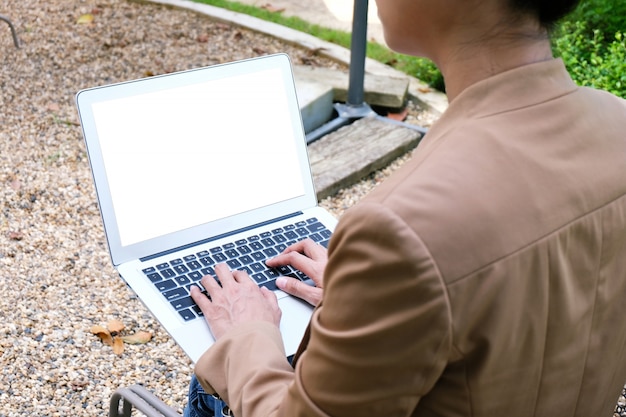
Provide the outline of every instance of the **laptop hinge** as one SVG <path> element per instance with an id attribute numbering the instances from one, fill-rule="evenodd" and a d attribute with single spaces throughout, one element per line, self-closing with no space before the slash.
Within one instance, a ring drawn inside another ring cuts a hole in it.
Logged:
<path id="1" fill-rule="evenodd" d="M 165 255 L 173 253 L 206 243 L 220 239 L 253 229 L 284 220 L 303 214 L 301 210 L 300 211 L 276 218 L 259 223 L 242 228 L 205 239 L 178 247 L 147 256 L 139 259 L 142 262 L 148 261 Z"/>

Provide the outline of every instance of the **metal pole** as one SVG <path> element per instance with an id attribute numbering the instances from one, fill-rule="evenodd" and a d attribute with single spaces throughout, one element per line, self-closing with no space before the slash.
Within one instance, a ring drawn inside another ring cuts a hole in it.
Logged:
<path id="1" fill-rule="evenodd" d="M 368 0 L 355 0 L 353 12 L 353 19 L 351 39 L 351 55 L 349 73 L 349 83 L 347 104 L 352 105 L 360 105 L 364 103 L 364 80 L 367 40 L 368 6 Z"/>

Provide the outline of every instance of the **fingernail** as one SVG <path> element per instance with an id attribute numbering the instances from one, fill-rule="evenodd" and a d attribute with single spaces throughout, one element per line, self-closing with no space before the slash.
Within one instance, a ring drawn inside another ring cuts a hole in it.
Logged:
<path id="1" fill-rule="evenodd" d="M 285 287 L 287 282 L 287 278 L 281 276 L 276 279 L 276 285 L 281 289 Z"/>

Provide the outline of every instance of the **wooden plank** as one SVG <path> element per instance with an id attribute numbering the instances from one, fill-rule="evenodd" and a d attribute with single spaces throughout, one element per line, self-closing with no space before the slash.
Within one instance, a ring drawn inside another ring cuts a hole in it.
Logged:
<path id="1" fill-rule="evenodd" d="M 342 188 L 352 185 L 371 173 L 386 166 L 395 159 L 416 146 L 421 138 L 420 132 L 377 117 L 366 117 L 327 135 L 320 139 L 308 145 L 310 162 L 317 194 L 319 200 L 332 195 Z"/>
<path id="2" fill-rule="evenodd" d="M 407 99 L 409 83 L 409 78 L 400 78 L 370 74 L 365 74 L 364 81 L 364 101 L 368 104 L 374 106 L 378 106 L 396 109 L 404 107 Z M 321 83 L 331 86 L 334 92 L 334 100 L 340 102 L 346 102 L 349 83 L 349 74 L 347 71 L 306 66 L 294 66 L 294 74 L 296 81 L 300 80 Z"/>

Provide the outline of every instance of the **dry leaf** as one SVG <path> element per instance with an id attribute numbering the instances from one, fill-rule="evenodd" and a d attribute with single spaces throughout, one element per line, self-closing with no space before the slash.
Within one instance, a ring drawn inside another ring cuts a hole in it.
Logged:
<path id="1" fill-rule="evenodd" d="M 112 320 L 107 323 L 107 327 L 110 332 L 113 333 L 120 333 L 123 329 L 124 331 L 125 326 L 121 321 L 117 320 Z"/>
<path id="2" fill-rule="evenodd" d="M 124 344 L 123 340 L 119 337 L 114 337 L 113 340 L 113 352 L 118 355 L 122 354 L 124 350 Z"/>
<path id="3" fill-rule="evenodd" d="M 79 17 L 76 22 L 78 24 L 89 24 L 93 22 L 94 20 L 94 15 L 90 13 L 86 13 L 88 14 L 84 14 Z"/>
<path id="4" fill-rule="evenodd" d="M 96 335 L 100 338 L 103 343 L 110 346 L 113 345 L 113 340 L 111 335 L 109 331 L 103 327 L 98 325 L 95 325 L 90 328 L 91 333 Z"/>
<path id="5" fill-rule="evenodd" d="M 22 240 L 24 236 L 22 232 L 18 231 L 10 231 L 8 234 L 9 239 L 15 241 L 20 241 Z"/>
<path id="6" fill-rule="evenodd" d="M 400 121 L 404 121 L 408 115 L 408 108 L 406 108 L 396 113 L 390 111 L 387 115 L 387 117 L 393 120 Z"/>
<path id="7" fill-rule="evenodd" d="M 11 181 L 10 185 L 13 190 L 15 191 L 19 191 L 21 188 L 21 183 L 19 180 L 15 179 L 16 180 Z"/>
<path id="8" fill-rule="evenodd" d="M 269 3 L 262 5 L 261 8 L 273 13 L 280 13 L 286 10 L 285 9 L 284 7 L 276 7 Z"/>
<path id="9" fill-rule="evenodd" d="M 129 344 L 143 344 L 147 343 L 151 340 L 152 336 L 152 333 L 144 331 L 139 331 L 135 333 L 135 334 L 127 336 L 122 337 L 123 341 Z"/>
<path id="10" fill-rule="evenodd" d="M 58 113 L 60 110 L 60 105 L 57 103 L 51 103 L 47 106 L 47 110 L 53 112 Z"/>

